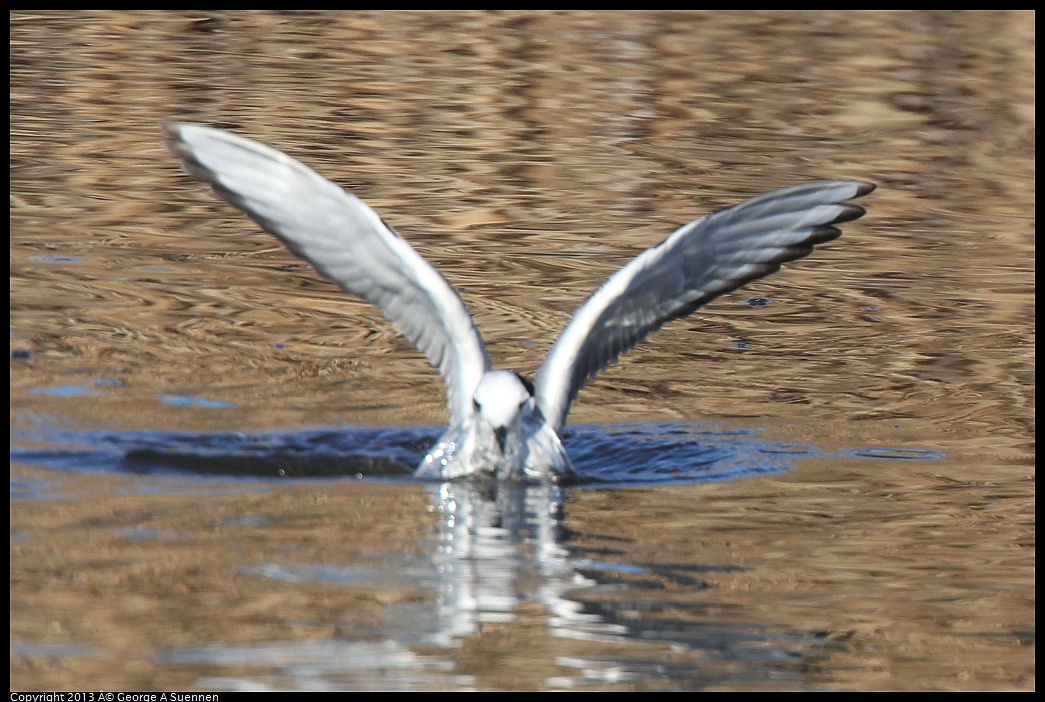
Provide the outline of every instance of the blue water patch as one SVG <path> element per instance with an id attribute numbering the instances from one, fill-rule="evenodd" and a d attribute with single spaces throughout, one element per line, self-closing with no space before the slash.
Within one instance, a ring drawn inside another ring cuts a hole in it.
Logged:
<path id="1" fill-rule="evenodd" d="M 141 528 L 129 528 L 116 530 L 114 533 L 134 541 L 142 541 L 159 539 L 171 533 L 160 529 L 143 527 Z"/>
<path id="2" fill-rule="evenodd" d="M 93 381 L 90 385 L 83 384 L 79 385 L 65 385 L 43 388 L 37 388 L 29 390 L 27 394 L 34 395 L 46 395 L 60 397 L 73 397 L 94 396 L 99 394 L 94 388 L 106 388 L 121 387 L 124 382 L 118 379 L 98 378 Z"/>
<path id="3" fill-rule="evenodd" d="M 12 477 L 9 482 L 9 500 L 39 501 L 76 499 L 77 495 L 66 492 L 56 483 L 51 481 Z"/>
<path id="4" fill-rule="evenodd" d="M 78 263 L 83 262 L 87 259 L 81 257 L 67 256 L 48 255 L 44 256 L 33 257 L 29 260 L 36 262 L 55 263 Z"/>
<path id="5" fill-rule="evenodd" d="M 81 385 L 65 385 L 46 388 L 40 388 L 29 390 L 28 394 L 33 395 L 48 395 L 60 397 L 75 397 L 97 395 L 98 393 L 93 389 L 87 386 Z"/>
<path id="6" fill-rule="evenodd" d="M 443 431 L 441 427 L 399 428 L 345 427 L 245 433 L 237 432 L 200 433 L 165 431 L 84 431 L 39 425 L 23 431 L 12 429 L 11 460 L 63 470 L 141 474 L 176 474 L 234 478 L 273 479 L 340 478 L 411 481 L 414 468 Z M 726 429 L 706 424 L 651 423 L 623 425 L 591 425 L 568 428 L 563 441 L 584 486 L 611 487 L 678 484 L 732 480 L 750 476 L 782 473 L 793 468 L 797 459 L 836 458 L 813 445 L 764 440 L 757 429 Z M 841 451 L 840 456 L 884 460 L 940 460 L 944 454 L 930 450 L 890 448 L 854 448 Z"/>
<path id="7" fill-rule="evenodd" d="M 217 409 L 234 409 L 238 406 L 232 403 L 198 397 L 170 395 L 164 395 L 160 400 L 165 404 L 178 407 L 199 407 Z"/>
<path id="8" fill-rule="evenodd" d="M 38 659 L 59 659 L 107 656 L 113 655 L 107 651 L 86 645 L 54 643 L 31 643 L 12 640 L 10 644 L 10 654 L 12 658 L 17 656 Z"/>

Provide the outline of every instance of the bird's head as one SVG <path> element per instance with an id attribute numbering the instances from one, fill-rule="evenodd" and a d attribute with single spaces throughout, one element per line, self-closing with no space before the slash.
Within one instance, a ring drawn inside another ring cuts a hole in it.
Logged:
<path id="1" fill-rule="evenodd" d="M 473 409 L 478 418 L 492 429 L 503 455 L 508 434 L 517 424 L 520 418 L 525 416 L 534 410 L 533 384 L 515 372 L 502 370 L 492 370 L 484 374 L 473 394 Z"/>

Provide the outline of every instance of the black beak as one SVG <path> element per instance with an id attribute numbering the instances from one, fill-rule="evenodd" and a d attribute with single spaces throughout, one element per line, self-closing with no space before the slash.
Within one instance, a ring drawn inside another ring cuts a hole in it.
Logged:
<path id="1" fill-rule="evenodd" d="M 498 446 L 502 455 L 504 454 L 507 430 L 507 427 L 497 427 L 494 431 Z"/>

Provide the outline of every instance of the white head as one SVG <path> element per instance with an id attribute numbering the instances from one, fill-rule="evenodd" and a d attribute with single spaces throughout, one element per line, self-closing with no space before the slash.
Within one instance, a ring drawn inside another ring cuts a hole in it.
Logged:
<path id="1" fill-rule="evenodd" d="M 428 478 L 451 479 L 472 474 L 492 475 L 499 479 L 517 478 L 538 480 L 573 476 L 574 470 L 554 428 L 546 422 L 533 394 L 533 385 L 514 372 L 502 370 L 485 371 L 473 393 L 473 411 L 465 420 L 452 425 L 421 463 L 417 475 Z"/>
<path id="2" fill-rule="evenodd" d="M 502 451 L 505 432 L 533 405 L 532 384 L 514 372 L 502 370 L 493 370 L 485 373 L 481 379 L 473 394 L 473 407 L 477 415 L 496 432 Z"/>

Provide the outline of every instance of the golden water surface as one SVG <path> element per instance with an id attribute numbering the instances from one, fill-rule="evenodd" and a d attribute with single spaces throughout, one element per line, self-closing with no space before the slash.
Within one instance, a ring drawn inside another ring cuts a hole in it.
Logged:
<path id="1" fill-rule="evenodd" d="M 496 364 L 532 375 L 572 312 L 612 271 L 692 218 L 777 187 L 818 179 L 864 179 L 878 184 L 863 219 L 844 225 L 842 239 L 661 331 L 584 389 L 571 414 L 572 423 L 710 422 L 819 446 L 840 457 L 852 446 L 937 451 L 941 460 L 886 462 L 847 457 L 799 464 L 790 474 L 724 483 L 571 493 L 564 519 L 576 545 L 619 548 L 622 562 L 716 564 L 700 597 L 711 619 L 742 619 L 778 631 L 826 637 L 833 645 L 790 686 L 806 689 L 1034 689 L 1034 15 L 1017 12 L 226 13 L 208 12 L 11 13 L 11 426 L 42 422 L 116 430 L 246 431 L 321 425 L 438 425 L 447 419 L 439 376 L 375 309 L 340 292 L 203 186 L 184 176 L 162 143 L 161 123 L 180 119 L 228 128 L 281 149 L 362 197 L 462 291 Z M 53 498 L 11 501 L 11 639 L 26 646 L 83 645 L 87 654 L 52 655 L 12 648 L 11 689 L 202 689 L 250 670 L 163 662 L 162 653 L 188 646 L 327 639 L 374 622 L 389 604 L 423 596 L 409 586 L 374 588 L 264 580 L 241 571 L 290 551 L 295 561 L 339 565 L 365 552 L 412 553 L 437 521 L 422 486 L 342 481 L 194 492 L 141 489 L 147 476 L 62 472 L 14 462 L 11 481 L 47 481 Z M 585 655 L 578 643 L 530 626 L 542 616 L 523 607 L 513 624 L 489 625 L 454 649 L 453 666 L 476 689 L 567 688 L 564 662 Z M 653 679 L 589 683 L 587 689 L 656 688 Z M 173 406 L 166 396 L 201 397 L 233 407 Z M 755 686 L 724 675 L 706 687 L 736 689 Z M 39 389 L 91 387 L 91 393 L 39 393 Z M 163 538 L 130 538 L 126 531 L 148 528 Z M 755 295 L 773 301 L 763 308 L 740 304 Z"/>

